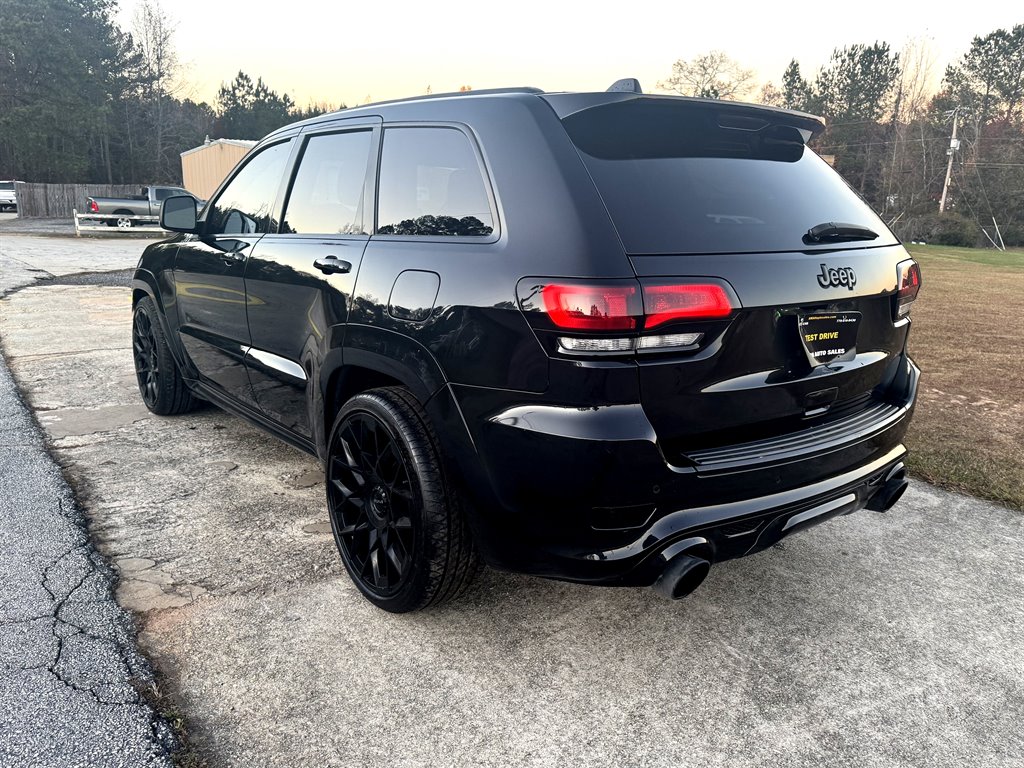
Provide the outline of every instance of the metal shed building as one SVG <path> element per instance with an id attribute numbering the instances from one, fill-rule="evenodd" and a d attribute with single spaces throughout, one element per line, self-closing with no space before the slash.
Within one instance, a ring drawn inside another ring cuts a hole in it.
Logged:
<path id="1" fill-rule="evenodd" d="M 181 153 L 183 185 L 188 191 L 205 200 L 213 194 L 220 183 L 257 142 L 248 140 L 222 139 L 210 140 L 208 136 L 204 144 Z"/>

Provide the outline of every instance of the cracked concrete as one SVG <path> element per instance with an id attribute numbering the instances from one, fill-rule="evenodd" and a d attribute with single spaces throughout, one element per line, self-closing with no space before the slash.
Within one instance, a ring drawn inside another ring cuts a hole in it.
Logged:
<path id="1" fill-rule="evenodd" d="M 903 501 L 888 515 L 862 513 L 830 522 L 755 557 L 716 565 L 704 586 L 682 603 L 665 603 L 646 590 L 598 589 L 487 571 L 461 602 L 424 614 L 396 617 L 371 608 L 345 576 L 333 546 L 316 461 L 224 413 L 209 408 L 178 418 L 115 419 L 93 432 L 53 438 L 54 449 L 90 514 L 93 538 L 122 574 L 118 597 L 133 608 L 142 629 L 138 640 L 187 714 L 191 746 L 211 767 L 319 765 L 488 766 L 865 766 L 1024 765 L 1024 632 L 1024 517 L 1008 509 L 913 482 Z M 0 315 L 15 376 L 40 418 L 137 404 L 129 350 L 130 296 L 125 288 L 38 286 L 0 303 Z M 51 642 L 43 629 L 31 624 L 21 630 Z"/>
<path id="2" fill-rule="evenodd" d="M 153 684 L 151 669 L 136 649 L 132 620 L 113 600 L 114 572 L 92 546 L 84 517 L 62 475 L 45 448 L 43 437 L 19 396 L 5 362 L 0 358 L 0 651 L 0 766 L 169 766 L 174 737 L 167 725 L 140 696 L 140 690 Z M 9 242 L 6 236 L 0 246 L 0 294 L 43 273 L 13 268 L 5 253 Z"/>

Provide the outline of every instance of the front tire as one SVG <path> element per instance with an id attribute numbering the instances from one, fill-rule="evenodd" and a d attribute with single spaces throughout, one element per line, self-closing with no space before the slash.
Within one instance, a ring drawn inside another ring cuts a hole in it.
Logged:
<path id="1" fill-rule="evenodd" d="M 341 557 L 355 585 L 369 601 L 388 612 L 401 613 L 419 610 L 455 598 L 469 585 L 479 568 L 479 561 L 460 499 L 446 479 L 440 460 L 436 439 L 425 412 L 409 391 L 400 387 L 386 387 L 355 395 L 340 409 L 331 433 L 327 463 L 327 498 L 332 528 Z"/>
<path id="2" fill-rule="evenodd" d="M 137 380 L 144 403 L 151 412 L 158 415 L 175 415 L 193 410 L 199 403 L 188 389 L 182 377 L 168 345 L 166 336 L 159 320 L 155 303 L 148 295 L 139 301 L 134 309 L 132 336 L 134 360 Z"/>

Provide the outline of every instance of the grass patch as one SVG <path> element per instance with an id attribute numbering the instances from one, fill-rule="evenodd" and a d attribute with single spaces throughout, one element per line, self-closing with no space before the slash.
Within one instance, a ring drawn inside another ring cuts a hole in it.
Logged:
<path id="1" fill-rule="evenodd" d="M 940 259 L 974 263 L 1011 269 L 1024 269 L 1024 249 L 1012 249 L 1005 251 L 1000 251 L 993 249 L 984 249 L 943 246 L 921 245 L 909 245 L 908 248 L 914 256 L 929 260 Z"/>
<path id="2" fill-rule="evenodd" d="M 910 352 L 923 371 L 916 412 L 907 437 L 911 472 L 940 486 L 966 492 L 1024 510 L 1024 270 L 1024 250 L 1006 251 L 913 245 L 908 248 L 921 264 L 924 278 L 921 294 L 914 307 Z"/>

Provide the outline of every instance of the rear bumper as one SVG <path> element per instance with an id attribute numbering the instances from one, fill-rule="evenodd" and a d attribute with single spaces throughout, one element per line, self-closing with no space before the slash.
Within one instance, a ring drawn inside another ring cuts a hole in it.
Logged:
<path id="1" fill-rule="evenodd" d="M 715 562 L 750 555 L 771 546 L 787 536 L 838 516 L 852 513 L 866 507 L 881 490 L 887 478 L 902 469 L 906 450 L 901 443 L 880 457 L 854 470 L 813 484 L 772 495 L 706 507 L 682 509 L 667 514 L 626 546 L 584 555 L 594 562 L 593 578 L 573 578 L 577 580 L 648 586 L 654 582 L 670 559 L 684 552 Z M 582 576 L 582 569 L 573 569 Z"/>
<path id="2" fill-rule="evenodd" d="M 520 392 L 509 406 L 509 392 L 450 386 L 451 404 L 469 428 L 473 449 L 458 456 L 459 470 L 475 508 L 473 519 L 476 537 L 486 560 L 495 567 L 578 582 L 639 585 L 652 584 L 670 558 L 686 549 L 712 561 L 744 556 L 768 547 L 793 532 L 866 507 L 907 453 L 902 443 L 912 413 L 920 371 L 905 356 L 893 388 L 899 401 L 869 418 L 835 425 L 806 441 L 786 440 L 734 447 L 738 450 L 697 457 L 685 467 L 667 461 L 641 406 L 627 404 L 584 408 L 525 403 Z"/>

